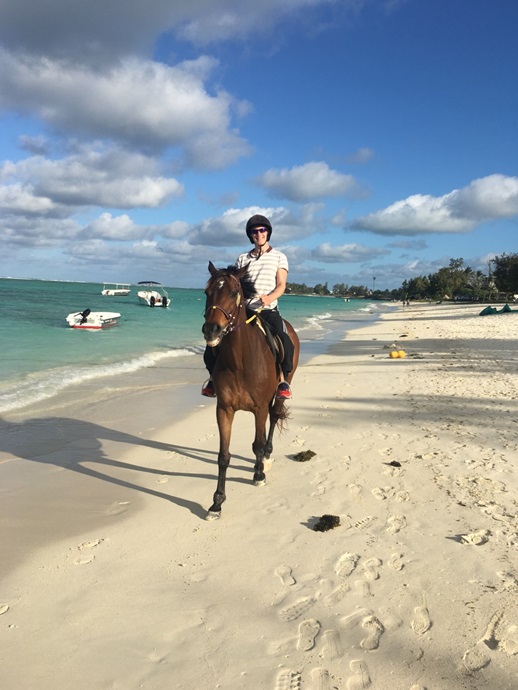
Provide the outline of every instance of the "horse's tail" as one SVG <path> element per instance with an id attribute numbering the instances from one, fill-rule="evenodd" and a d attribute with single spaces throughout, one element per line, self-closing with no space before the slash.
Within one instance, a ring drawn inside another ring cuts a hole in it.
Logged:
<path id="1" fill-rule="evenodd" d="M 274 399 L 270 406 L 270 419 L 272 424 L 279 429 L 280 432 L 283 432 L 286 428 L 286 421 L 290 418 L 289 409 L 286 404 L 285 400 L 279 399 Z"/>

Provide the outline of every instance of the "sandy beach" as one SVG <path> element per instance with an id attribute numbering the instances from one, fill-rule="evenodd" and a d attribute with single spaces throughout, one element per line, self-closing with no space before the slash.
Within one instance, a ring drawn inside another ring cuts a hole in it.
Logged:
<path id="1" fill-rule="evenodd" d="M 518 313 L 480 317 L 481 305 L 440 304 L 403 306 L 348 334 L 327 353 L 305 362 L 295 375 L 288 428 L 274 440 L 274 458 L 265 487 L 252 486 L 252 416 L 241 412 L 234 424 L 226 500 L 220 521 L 204 520 L 216 485 L 218 440 L 214 401 L 199 397 L 199 383 L 171 389 L 166 380 L 147 391 L 145 385 L 97 404 L 93 388 L 90 405 L 40 406 L 29 416 L 6 416 L 1 420 L 0 477 L 2 550 L 0 592 L 0 687 L 4 690 L 199 690 L 515 690 L 518 686 L 518 440 L 518 373 L 516 365 Z M 340 525 L 324 533 L 313 529 L 323 514 L 339 517 Z M 315 453 L 304 463 L 294 458 L 303 450 Z M 390 349 L 405 350 L 405 358 L 390 359 Z M 192 363 L 200 383 L 203 379 L 203 365 Z"/>

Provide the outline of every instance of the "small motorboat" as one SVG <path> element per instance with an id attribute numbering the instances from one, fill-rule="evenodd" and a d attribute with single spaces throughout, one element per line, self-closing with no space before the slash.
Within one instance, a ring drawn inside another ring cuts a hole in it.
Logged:
<path id="1" fill-rule="evenodd" d="M 139 288 L 137 295 L 140 303 L 150 307 L 162 307 L 164 308 L 168 307 L 171 301 L 166 290 L 160 283 L 153 281 L 143 281 L 138 283 Z"/>
<path id="2" fill-rule="evenodd" d="M 112 312 L 93 312 L 89 309 L 86 309 L 82 312 L 72 313 L 67 316 L 66 320 L 69 326 L 76 329 L 99 330 L 117 325 L 121 315 L 120 313 Z"/>
<path id="3" fill-rule="evenodd" d="M 126 296 L 130 294 L 130 284 L 120 283 L 104 283 L 101 293 L 104 296 Z"/>

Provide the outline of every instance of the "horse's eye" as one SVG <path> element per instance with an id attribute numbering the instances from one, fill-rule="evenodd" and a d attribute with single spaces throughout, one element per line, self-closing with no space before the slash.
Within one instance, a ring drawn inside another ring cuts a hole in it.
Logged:
<path id="1" fill-rule="evenodd" d="M 237 290 L 231 293 L 231 297 L 234 299 L 237 298 L 238 294 L 239 294 Z"/>

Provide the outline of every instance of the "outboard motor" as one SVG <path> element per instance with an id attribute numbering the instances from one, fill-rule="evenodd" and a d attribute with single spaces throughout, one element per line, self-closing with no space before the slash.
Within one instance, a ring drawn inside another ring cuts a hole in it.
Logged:
<path id="1" fill-rule="evenodd" d="M 86 323 L 87 319 L 91 312 L 91 310 L 92 309 L 88 308 L 87 309 L 80 313 L 82 318 L 80 322 L 81 325 L 85 323 Z"/>
<path id="2" fill-rule="evenodd" d="M 152 295 L 150 298 L 150 306 L 153 307 L 155 306 L 155 301 L 156 303 L 155 297 Z"/>
<path id="3" fill-rule="evenodd" d="M 168 305 L 168 301 L 167 297 L 164 296 L 162 300 L 162 307 L 166 308 Z"/>

